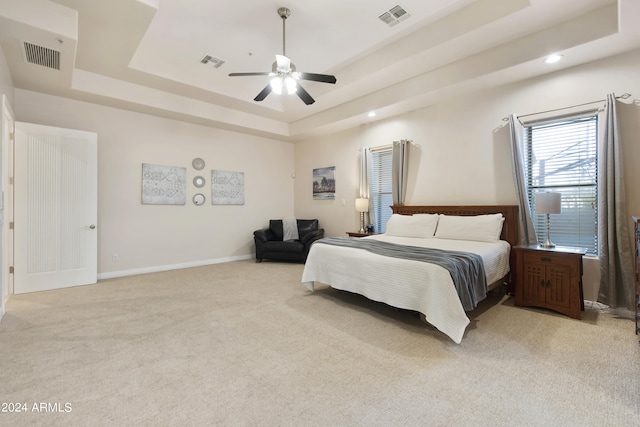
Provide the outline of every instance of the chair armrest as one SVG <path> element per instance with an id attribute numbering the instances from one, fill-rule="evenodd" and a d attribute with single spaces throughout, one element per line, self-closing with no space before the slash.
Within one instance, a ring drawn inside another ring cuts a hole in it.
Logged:
<path id="1" fill-rule="evenodd" d="M 312 232 L 308 233 L 303 236 L 302 236 L 300 240 L 302 244 L 307 245 L 318 239 L 322 238 L 324 235 L 324 229 L 321 228 Z"/>
<path id="2" fill-rule="evenodd" d="M 275 236 L 273 234 L 270 229 L 260 229 L 262 230 L 258 230 L 254 231 L 254 236 L 258 241 L 265 242 L 272 240 L 275 240 Z"/>

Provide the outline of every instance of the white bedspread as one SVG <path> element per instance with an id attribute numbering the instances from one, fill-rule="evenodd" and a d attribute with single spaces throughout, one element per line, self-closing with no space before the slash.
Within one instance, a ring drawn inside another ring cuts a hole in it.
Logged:
<path id="1" fill-rule="evenodd" d="M 450 275 L 446 269 L 432 264 L 382 256 L 363 250 L 332 245 L 312 244 L 304 269 L 301 282 L 310 290 L 314 291 L 314 282 L 327 284 L 334 288 L 361 294 L 372 300 L 382 302 L 395 307 L 421 312 L 427 321 L 459 344 L 470 321 L 463 308 Z M 426 239 L 380 235 L 365 237 L 365 238 L 412 246 L 418 246 L 475 253 L 481 256 L 484 262 L 488 285 L 507 275 L 509 271 L 509 261 L 510 245 L 504 241 L 492 243 L 431 238 Z"/>

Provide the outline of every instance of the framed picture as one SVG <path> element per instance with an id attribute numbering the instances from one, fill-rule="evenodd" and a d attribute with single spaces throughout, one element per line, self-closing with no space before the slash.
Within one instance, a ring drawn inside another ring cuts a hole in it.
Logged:
<path id="1" fill-rule="evenodd" d="M 322 200 L 335 200 L 335 166 L 328 167 L 313 169 L 313 199 Z"/>
<path id="2" fill-rule="evenodd" d="M 186 167 L 168 166 L 142 163 L 142 204 L 179 205 L 186 205 Z"/>
<path id="3" fill-rule="evenodd" d="M 218 170 L 211 170 L 211 177 L 212 192 L 211 196 L 213 205 L 244 205 L 244 193 L 245 185 L 243 172 L 224 171 Z"/>

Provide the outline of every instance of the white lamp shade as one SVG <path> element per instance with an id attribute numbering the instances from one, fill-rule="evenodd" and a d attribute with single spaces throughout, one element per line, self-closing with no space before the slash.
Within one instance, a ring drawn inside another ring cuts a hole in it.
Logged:
<path id="1" fill-rule="evenodd" d="M 561 193 L 549 192 L 544 192 L 536 194 L 535 205 L 536 203 L 535 212 L 537 214 L 561 214 Z"/>
<path id="2" fill-rule="evenodd" d="M 283 79 L 280 77 L 273 77 L 275 78 L 271 79 L 270 84 L 274 93 L 279 95 L 282 94 L 283 84 Z"/>
<path id="3" fill-rule="evenodd" d="M 368 212 L 369 208 L 369 199 L 363 198 L 357 198 L 355 202 L 357 212 Z"/>
<path id="4" fill-rule="evenodd" d="M 285 89 L 289 95 L 294 94 L 297 90 L 297 83 L 295 79 L 291 77 L 284 78 L 279 76 L 277 76 L 271 79 L 270 84 L 272 89 L 275 94 L 281 95 Z"/>
<path id="5" fill-rule="evenodd" d="M 294 94 L 297 90 L 297 83 L 295 79 L 291 77 L 287 77 L 284 81 L 287 92 L 290 95 Z"/>

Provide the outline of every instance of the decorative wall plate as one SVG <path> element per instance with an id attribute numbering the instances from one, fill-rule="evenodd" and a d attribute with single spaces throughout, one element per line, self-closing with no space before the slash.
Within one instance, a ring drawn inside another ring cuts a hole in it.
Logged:
<path id="1" fill-rule="evenodd" d="M 195 176 L 193 180 L 193 185 L 198 188 L 202 188 L 205 184 L 205 178 L 201 176 Z"/>
<path id="2" fill-rule="evenodd" d="M 206 199 L 204 195 L 200 193 L 198 193 L 193 196 L 193 202 L 194 204 L 199 206 L 204 204 Z"/>
<path id="3" fill-rule="evenodd" d="M 205 163 L 203 159 L 199 158 L 195 158 L 192 162 L 192 166 L 197 170 L 201 170 L 205 167 Z"/>

